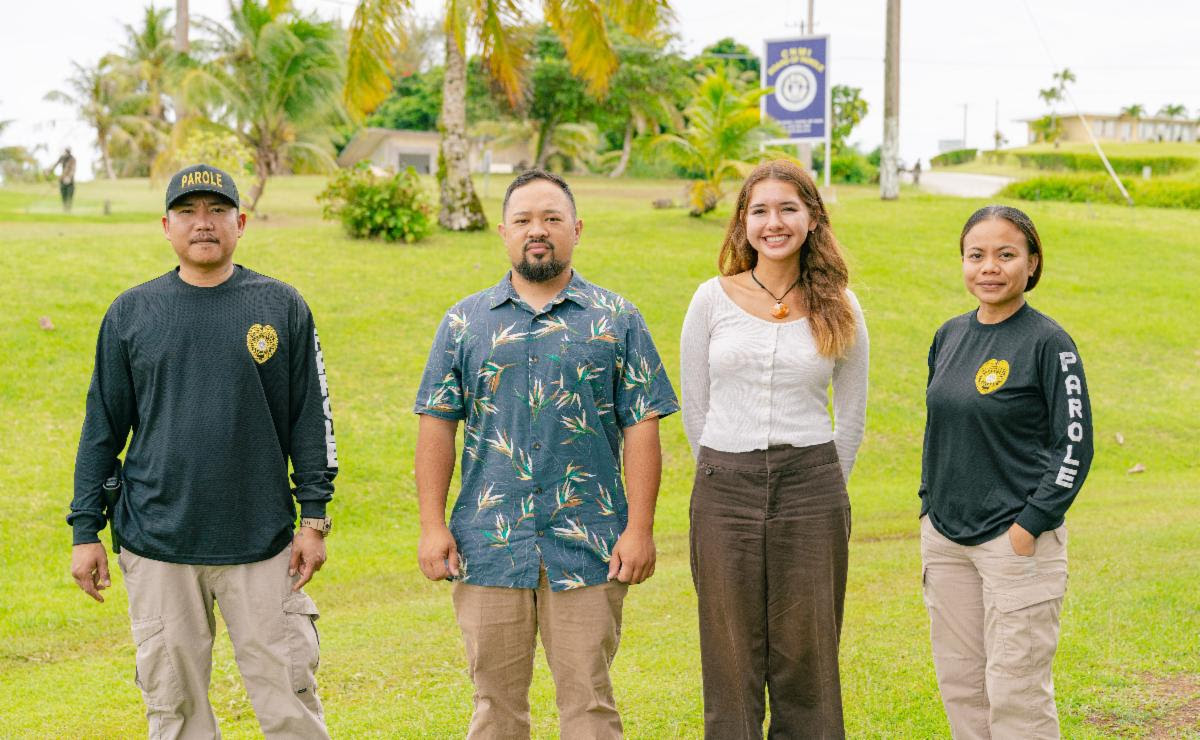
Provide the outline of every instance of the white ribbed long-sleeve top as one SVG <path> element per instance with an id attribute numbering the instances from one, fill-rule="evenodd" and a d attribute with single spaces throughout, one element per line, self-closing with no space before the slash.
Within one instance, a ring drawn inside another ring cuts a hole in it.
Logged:
<path id="1" fill-rule="evenodd" d="M 819 354 L 807 317 L 787 322 L 770 321 L 750 315 L 728 296 L 716 276 L 699 286 L 686 313 L 681 336 L 681 382 L 683 423 L 694 457 L 702 446 L 726 452 L 756 451 L 777 444 L 808 446 L 834 441 L 847 482 L 864 433 L 868 378 L 869 341 L 863 313 L 853 292 L 847 291 L 856 319 L 856 338 L 845 356 L 835 360 Z M 833 419 L 830 423 L 828 389 L 833 382 Z"/>

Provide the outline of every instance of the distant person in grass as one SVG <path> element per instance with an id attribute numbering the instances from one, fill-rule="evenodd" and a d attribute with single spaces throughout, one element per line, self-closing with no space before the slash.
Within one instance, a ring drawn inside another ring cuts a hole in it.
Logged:
<path id="1" fill-rule="evenodd" d="M 974 212 L 959 235 L 963 275 L 968 292 L 978 300 L 979 307 L 947 321 L 936 333 L 928 354 L 927 411 L 920 491 L 924 598 L 930 618 L 933 658 L 942 699 L 954 738 L 1058 738 L 1059 732 L 1051 669 L 1058 641 L 1060 611 L 1067 583 L 1065 515 L 1087 476 L 1093 454 L 1091 412 L 1082 362 L 1074 342 L 1061 326 L 1026 303 L 1024 295 L 1038 284 L 1044 265 L 1044 251 L 1034 224 L 1024 212 L 1007 206 L 990 206 Z"/>
<path id="2" fill-rule="evenodd" d="M 194 165 L 171 176 L 162 227 L 180 262 L 178 267 L 117 297 L 102 320 L 76 464 L 75 494 L 68 520 L 75 532 L 71 571 L 79 587 L 99 602 L 110 583 L 108 558 L 97 534 L 110 519 L 126 586 L 136 652 L 136 680 L 146 704 L 150 737 L 219 737 L 218 724 L 208 697 L 215 626 L 214 603 L 218 604 L 263 735 L 273 738 L 328 738 L 314 675 L 319 659 L 316 606 L 301 589 L 326 560 L 327 508 L 338 466 L 323 359 L 311 312 L 296 289 L 233 263 L 233 254 L 247 222 L 231 175 L 208 165 Z M 102 487 L 116 469 L 123 488 L 118 498 L 106 501 Z M 117 460 L 132 430 L 122 470 Z M 295 530 L 297 502 L 301 518 Z"/>
<path id="3" fill-rule="evenodd" d="M 528 738 L 531 721 L 528 697 L 538 632 L 555 682 L 561 734 L 564 738 L 619 738 L 623 734 L 608 672 L 619 642 L 623 601 L 629 585 L 641 583 L 654 573 L 653 517 L 662 469 L 658 420 L 678 410 L 676 398 L 641 313 L 624 298 L 587 281 L 570 264 L 583 227 L 567 182 L 552 173 L 530 169 L 507 187 L 499 230 L 513 268 L 493 286 L 459 301 L 445 314 L 435 336 L 414 409 L 420 416 L 415 465 L 421 525 L 418 554 L 421 571 L 432 580 L 454 578 L 453 601 L 476 691 L 468 738 Z M 456 429 L 465 422 L 461 491 L 446 525 L 446 502 L 454 465 Z"/>
<path id="4" fill-rule="evenodd" d="M 60 194 L 64 212 L 69 213 L 72 209 L 75 184 L 76 160 L 72 154 L 70 148 L 65 148 L 63 153 L 57 161 L 51 167 L 51 171 L 61 167 L 59 176 Z"/>
<path id="5" fill-rule="evenodd" d="M 805 170 L 783 159 L 757 166 L 743 184 L 717 261 L 720 274 L 698 287 L 684 320 L 680 346 L 684 425 L 697 465 L 691 503 L 691 555 L 698 598 L 706 738 L 760 738 L 765 714 L 764 689 L 770 700 L 770 738 L 836 738 L 844 736 L 838 653 L 847 575 L 850 505 L 846 486 L 864 433 L 868 375 L 868 335 L 862 311 L 848 284 L 848 269 L 817 188 Z M 833 388 L 833 420 L 828 412 L 830 384 Z"/>

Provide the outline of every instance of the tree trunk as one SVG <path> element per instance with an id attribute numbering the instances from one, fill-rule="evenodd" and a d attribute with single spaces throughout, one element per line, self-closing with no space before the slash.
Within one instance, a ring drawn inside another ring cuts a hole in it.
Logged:
<path id="1" fill-rule="evenodd" d="M 254 163 L 256 180 L 249 194 L 249 205 L 243 209 L 250 214 L 254 212 L 258 202 L 265 189 L 265 184 L 273 168 L 272 158 L 270 153 L 259 152 L 255 159 Z"/>
<path id="2" fill-rule="evenodd" d="M 538 138 L 536 150 L 534 167 L 538 169 L 545 169 L 547 160 L 550 153 L 550 139 L 552 138 L 553 130 L 556 124 L 552 119 L 546 119 L 540 122 L 538 129 Z"/>
<path id="3" fill-rule="evenodd" d="M 622 176 L 627 168 L 631 156 L 632 142 L 634 126 L 632 116 L 627 122 L 624 137 L 621 156 L 617 165 L 610 174 L 610 177 L 615 178 Z"/>
<path id="4" fill-rule="evenodd" d="M 98 137 L 98 146 L 103 166 L 108 179 L 113 180 L 116 178 L 109 150 L 108 135 L 107 130 L 100 130 Z"/>
<path id="5" fill-rule="evenodd" d="M 440 126 L 442 133 L 438 172 L 440 184 L 440 205 L 438 220 L 444 228 L 455 231 L 481 230 L 487 228 L 487 220 L 472 184 L 466 135 L 466 72 L 463 52 L 452 33 L 446 33 L 446 57 Z"/>
<path id="6" fill-rule="evenodd" d="M 885 59 L 885 81 L 884 126 L 880 172 L 880 192 L 882 200 L 893 200 L 899 198 L 899 159 L 898 155 L 899 137 L 899 125 L 900 23 L 900 0 L 887 0 Z"/>
<path id="7" fill-rule="evenodd" d="M 256 179 L 249 195 L 249 204 L 245 206 L 244 210 L 248 213 L 253 213 L 259 200 L 265 189 L 265 184 L 267 180 L 267 175 L 260 169 L 256 167 Z"/>

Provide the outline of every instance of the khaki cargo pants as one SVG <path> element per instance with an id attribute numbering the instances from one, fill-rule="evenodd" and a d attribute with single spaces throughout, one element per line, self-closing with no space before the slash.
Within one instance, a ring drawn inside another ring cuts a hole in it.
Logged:
<path id="1" fill-rule="evenodd" d="M 920 521 L 924 600 L 930 616 L 932 649 L 938 684 L 953 736 L 957 740 L 1020 738 L 1024 740 L 1059 737 L 1051 668 L 1058 641 L 1060 611 L 1067 584 L 1066 527 L 1044 532 L 1037 538 L 1035 555 L 1026 557 L 1015 554 L 1007 533 L 977 546 L 961 546 L 940 534 L 925 515 Z"/>
<path id="2" fill-rule="evenodd" d="M 290 591 L 294 579 L 287 574 L 291 545 L 269 560 L 246 564 L 210 566 L 167 563 L 145 558 L 123 549 L 118 558 L 128 592 L 133 638 L 136 645 L 136 682 L 144 696 L 151 738 L 220 738 L 220 732 L 208 697 L 215 630 L 214 602 L 220 605 L 243 680 L 264 736 L 276 738 L 328 738 L 314 676 L 319 660 L 319 640 L 315 624 L 319 614 L 310 596 Z"/>

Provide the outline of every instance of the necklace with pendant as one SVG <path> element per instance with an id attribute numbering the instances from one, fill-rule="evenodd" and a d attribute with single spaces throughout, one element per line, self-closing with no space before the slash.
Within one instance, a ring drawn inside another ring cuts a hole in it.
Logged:
<path id="1" fill-rule="evenodd" d="M 783 299 L 799 284 L 799 278 L 780 296 L 776 296 L 761 283 L 757 278 L 752 267 L 750 273 L 753 281 L 773 299 L 775 300 L 775 306 L 770 310 L 771 314 L 774 318 L 782 320 L 789 315 L 790 311 L 789 307 L 783 303 Z"/>

